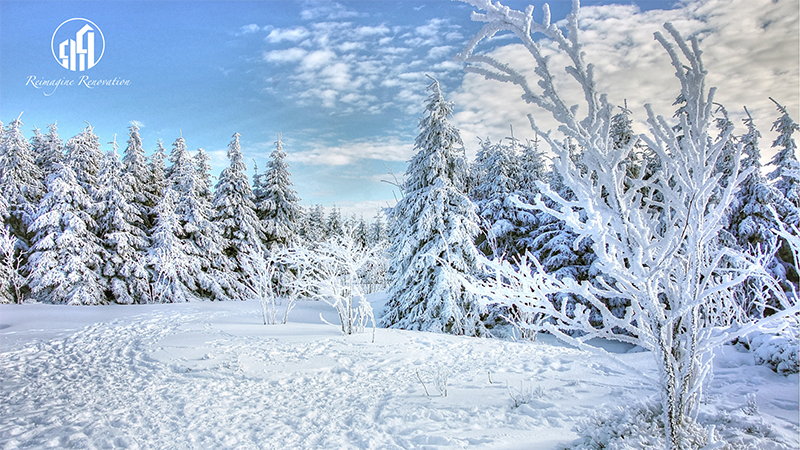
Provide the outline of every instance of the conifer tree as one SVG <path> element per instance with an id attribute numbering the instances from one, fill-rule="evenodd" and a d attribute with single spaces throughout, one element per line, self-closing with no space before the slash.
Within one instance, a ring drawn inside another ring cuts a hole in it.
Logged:
<path id="1" fill-rule="evenodd" d="M 198 184 L 197 191 L 199 197 L 210 204 L 213 202 L 212 184 L 211 177 L 211 172 L 212 168 L 210 164 L 210 158 L 203 148 L 199 148 L 194 158 L 195 169 L 198 177 Z"/>
<path id="2" fill-rule="evenodd" d="M 772 130 L 780 133 L 772 144 L 772 148 L 778 149 L 769 164 L 776 168 L 767 175 L 767 179 L 794 205 L 800 208 L 800 167 L 796 154 L 797 146 L 793 136 L 800 128 L 789 115 L 787 109 L 771 98 L 782 115 L 773 123 Z"/>
<path id="3" fill-rule="evenodd" d="M 115 303 L 127 304 L 148 302 L 149 293 L 149 276 L 145 261 L 147 243 L 141 211 L 130 199 L 135 198 L 134 190 L 135 182 L 131 182 L 132 174 L 123 172 L 123 167 L 116 150 L 116 144 L 114 149 L 106 153 L 99 174 L 99 184 L 97 196 L 98 204 L 98 214 L 96 232 L 105 250 L 103 254 L 102 272 L 112 299 Z"/>
<path id="4" fill-rule="evenodd" d="M 296 191 L 292 187 L 288 165 L 285 161 L 286 156 L 280 134 L 279 134 L 265 172 L 260 179 L 260 185 L 256 195 L 256 212 L 265 232 L 267 248 L 272 248 L 277 245 L 286 245 L 297 240 L 297 225 L 300 219 L 301 211 Z"/>
<path id="5" fill-rule="evenodd" d="M 35 162 L 41 171 L 44 178 L 58 170 L 58 164 L 62 162 L 64 158 L 63 151 L 63 142 L 60 138 L 57 132 L 57 127 L 55 123 L 48 125 L 48 134 L 42 135 L 38 128 L 34 130 L 35 135 L 31 140 L 31 147 L 35 157 Z"/>
<path id="6" fill-rule="evenodd" d="M 103 250 L 92 230 L 96 225 L 89 211 L 93 210 L 93 201 L 78 180 L 71 166 L 63 163 L 59 170 L 48 177 L 46 194 L 39 205 L 36 217 L 30 227 L 35 236 L 28 261 L 29 286 L 34 297 L 43 302 L 62 303 L 73 305 L 93 305 L 106 303 L 105 288 L 101 274 L 101 269 Z"/>
<path id="7" fill-rule="evenodd" d="M 375 215 L 372 223 L 370 227 L 370 233 L 369 235 L 370 245 L 375 245 L 383 241 L 388 239 L 387 236 L 386 224 L 385 224 L 382 211 L 378 211 Z"/>
<path id="8" fill-rule="evenodd" d="M 362 248 L 367 248 L 370 244 L 369 228 L 367 224 L 362 215 L 357 221 L 354 228 L 353 237 L 357 244 Z"/>
<path id="9" fill-rule="evenodd" d="M 122 158 L 123 168 L 123 176 L 130 185 L 130 200 L 138 209 L 143 222 L 139 225 L 145 231 L 151 227 L 152 211 L 161 194 L 157 185 L 153 181 L 153 174 L 151 169 L 148 165 L 139 131 L 138 125 L 134 122 L 129 128 L 129 138 Z"/>
<path id="10" fill-rule="evenodd" d="M 94 197 L 98 184 L 97 178 L 103 156 L 98 136 L 93 131 L 91 125 L 87 124 L 87 127 L 82 130 L 79 134 L 69 139 L 65 145 L 66 153 L 65 160 L 70 166 L 74 172 L 78 182 L 90 196 Z"/>
<path id="11" fill-rule="evenodd" d="M 522 194 L 525 186 L 525 176 L 523 169 L 521 156 L 518 152 L 520 146 L 517 140 L 509 137 L 509 144 L 502 142 L 483 149 L 475 168 L 481 175 L 482 181 L 473 188 L 471 198 L 475 203 L 481 223 L 486 230 L 476 240 L 476 244 L 484 254 L 497 257 L 504 255 L 512 257 L 525 252 L 518 245 L 523 220 L 528 218 L 529 214 L 519 210 L 513 206 L 512 197 Z"/>
<path id="12" fill-rule="evenodd" d="M 196 161 L 189 154 L 184 140 L 181 136 L 175 141 L 170 157 L 172 163 L 168 183 L 176 197 L 173 206 L 180 228 L 173 233 L 182 241 L 183 256 L 191 261 L 186 265 L 196 272 L 187 271 L 186 276 L 194 277 L 195 295 L 214 300 L 227 300 L 237 297 L 237 290 L 231 274 L 230 263 L 223 254 L 219 226 L 210 220 L 212 215 L 211 204 L 201 197 L 204 181 L 196 169 Z"/>
<path id="13" fill-rule="evenodd" d="M 151 238 L 152 242 L 148 252 L 148 264 L 153 273 L 153 280 L 150 298 L 150 302 L 167 303 L 173 303 L 197 301 L 201 298 L 195 293 L 198 291 L 197 274 L 201 271 L 197 259 L 187 257 L 186 242 L 178 237 L 184 232 L 178 217 L 175 213 L 175 203 L 177 199 L 177 195 L 170 185 L 167 185 L 160 200 L 155 209 L 156 219 Z"/>
<path id="14" fill-rule="evenodd" d="M 459 133 L 447 120 L 452 113 L 452 104 L 445 100 L 435 79 L 428 88 L 430 92 L 425 115 L 420 121 L 420 132 L 415 143 L 416 153 L 409 164 L 404 185 L 405 195 L 392 210 L 396 233 L 392 253 L 395 257 L 392 269 L 394 279 L 389 291 L 389 299 L 382 323 L 387 327 L 470 335 L 482 335 L 485 331 L 476 297 L 466 290 L 462 280 L 448 272 L 454 270 L 469 277 L 478 270 L 478 251 L 471 242 L 478 231 L 476 209 L 465 193 L 467 166 Z"/>
<path id="15" fill-rule="evenodd" d="M 307 214 L 304 223 L 304 237 L 307 243 L 313 247 L 317 244 L 322 243 L 325 239 L 327 235 L 327 224 L 326 224 L 324 208 L 321 204 L 314 205 Z"/>
<path id="16" fill-rule="evenodd" d="M 165 162 L 167 158 L 166 151 L 160 138 L 151 156 L 149 163 L 149 167 L 151 174 L 150 183 L 157 194 L 156 204 L 163 197 L 163 192 L 167 185 L 166 176 L 166 169 Z"/>
<path id="17" fill-rule="evenodd" d="M 21 131 L 22 121 L 18 118 L 10 123 L 0 139 L 0 194 L 4 199 L 7 206 L 7 215 L 5 224 L 10 226 L 12 234 L 19 239 L 24 248 L 30 243 L 31 234 L 28 229 L 37 208 L 38 203 L 45 191 L 41 172 L 35 163 L 35 159 L 28 142 Z"/>
<path id="18" fill-rule="evenodd" d="M 248 245 L 260 249 L 263 238 L 263 230 L 254 209 L 253 198 L 253 193 L 246 174 L 246 166 L 244 162 L 239 141 L 240 134 L 235 133 L 228 149 L 229 167 L 223 170 L 216 186 L 214 202 L 215 213 L 214 220 L 220 228 L 222 237 L 225 243 L 224 251 L 227 256 L 235 260 L 239 253 Z"/>
<path id="19" fill-rule="evenodd" d="M 771 98 L 781 115 L 773 124 L 772 129 L 780 134 L 773 142 L 771 147 L 778 150 L 769 164 L 776 168 L 766 176 L 770 183 L 781 195 L 786 202 L 782 204 L 784 211 L 779 211 L 780 207 L 776 207 L 779 213 L 780 220 L 786 224 L 788 229 L 792 226 L 800 226 L 800 167 L 796 154 L 797 146 L 793 136 L 800 128 L 789 115 L 787 109 Z M 800 275 L 790 247 L 785 240 L 781 240 L 777 259 L 785 274 L 782 279 L 789 282 L 793 283 L 795 288 L 800 281 Z M 783 288 L 790 292 L 792 286 L 785 284 Z"/>
<path id="20" fill-rule="evenodd" d="M 342 220 L 341 214 L 341 210 L 334 204 L 328 217 L 326 223 L 326 237 L 337 236 L 344 236 L 344 224 Z"/>

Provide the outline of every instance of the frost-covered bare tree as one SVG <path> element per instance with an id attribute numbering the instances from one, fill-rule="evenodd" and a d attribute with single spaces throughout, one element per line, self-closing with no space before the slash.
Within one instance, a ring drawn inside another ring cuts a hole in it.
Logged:
<path id="1" fill-rule="evenodd" d="M 298 275 L 293 283 L 295 290 L 305 292 L 312 296 L 324 301 L 337 310 L 343 334 L 363 333 L 369 322 L 373 324 L 373 338 L 376 324 L 371 306 L 366 299 L 366 294 L 362 279 L 363 270 L 371 265 L 381 257 L 382 246 L 362 247 L 352 236 L 346 235 L 336 236 L 335 234 L 312 250 L 297 246 L 287 253 L 285 259 L 288 264 Z"/>
<path id="2" fill-rule="evenodd" d="M 641 139 L 656 153 L 662 166 L 650 176 L 632 176 L 624 163 L 636 141 L 615 146 L 611 131 L 613 106 L 596 89 L 593 66 L 586 63 L 579 37 L 577 0 L 566 20 L 566 35 L 550 18 L 549 6 L 545 5 L 542 22 L 533 21 L 533 5 L 521 12 L 487 0 L 468 0 L 484 13 L 473 13 L 473 20 L 486 23 L 480 32 L 470 40 L 459 58 L 468 63 L 467 70 L 494 80 L 513 83 L 523 89 L 522 99 L 549 112 L 560 124 L 559 131 L 583 150 L 582 168 L 575 165 L 564 142 L 539 128 L 529 114 L 531 125 L 555 152 L 554 165 L 575 197 L 566 200 L 540 182 L 540 191 L 558 203 L 561 208 L 549 208 L 539 197 L 530 208 L 543 210 L 564 221 L 583 239 L 591 238 L 601 271 L 615 281 L 577 282 L 569 278 L 559 279 L 545 273 L 535 259 L 524 258 L 516 263 L 496 263 L 497 277 L 481 285 L 477 290 L 497 302 L 538 314 L 541 319 L 527 326 L 546 331 L 579 345 L 596 336 L 640 345 L 653 353 L 658 369 L 667 449 L 694 448 L 705 441 L 705 431 L 695 422 L 705 377 L 711 369 L 712 348 L 756 327 L 779 326 L 786 314 L 797 314 L 797 307 L 788 305 L 780 314 L 746 324 L 735 323 L 733 289 L 749 276 L 763 276 L 766 285 L 762 295 L 784 295 L 760 265 L 765 257 L 752 257 L 718 245 L 717 237 L 736 188 L 750 171 L 738 172 L 740 148 L 734 150 L 731 173 L 740 175 L 721 190 L 716 165 L 728 140 L 727 134 L 717 139 L 710 135 L 714 90 L 705 87 L 705 72 L 697 39 L 685 40 L 671 24 L 664 24 L 671 41 L 659 32 L 654 35 L 668 54 L 680 82 L 685 114 L 680 114 L 680 137 L 673 126 L 646 105 L 650 133 Z M 473 54 L 478 43 L 502 30 L 514 32 L 535 61 L 537 80 L 531 84 L 526 75 L 486 54 Z M 579 116 L 579 107 L 566 104 L 559 92 L 547 59 L 535 37 L 538 33 L 553 41 L 570 62 L 565 70 L 583 91 L 583 116 Z M 572 312 L 548 300 L 545 294 L 570 293 L 582 296 L 601 314 L 601 325 L 590 324 L 589 309 L 577 304 Z M 631 302 L 623 317 L 613 314 L 600 299 L 618 297 Z M 720 265 L 724 257 L 736 264 Z"/>

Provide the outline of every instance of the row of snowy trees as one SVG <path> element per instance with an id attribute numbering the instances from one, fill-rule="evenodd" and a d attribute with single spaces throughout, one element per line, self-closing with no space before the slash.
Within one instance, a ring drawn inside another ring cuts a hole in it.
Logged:
<path id="1" fill-rule="evenodd" d="M 213 186 L 209 155 L 201 148 L 192 157 L 182 136 L 175 141 L 169 154 L 160 141 L 151 156 L 146 158 L 137 124 L 129 128 L 127 145 L 120 158 L 115 138 L 111 151 L 104 153 L 91 125 L 63 143 L 53 124 L 45 135 L 36 128 L 30 141 L 24 138 L 20 117 L 5 127 L 0 126 L 0 217 L 3 221 L 0 301 L 20 302 L 27 297 L 46 302 L 76 304 L 168 302 L 241 299 L 247 296 L 241 259 L 242 248 L 262 250 L 298 243 L 313 245 L 323 241 L 330 235 L 349 231 L 363 246 L 386 238 L 382 220 L 368 226 L 364 221 L 343 220 L 335 207 L 326 223 L 316 223 L 317 215 L 325 212 L 320 206 L 305 214 L 292 185 L 280 136 L 263 173 L 256 173 L 250 186 L 237 133 L 228 146 L 229 165 Z"/>
<path id="2" fill-rule="evenodd" d="M 474 162 L 468 165 L 458 131 L 447 121 L 453 106 L 443 98 L 438 83 L 434 81 L 416 144 L 417 153 L 408 165 L 403 197 L 391 213 L 397 228 L 392 249 L 394 281 L 384 325 L 410 329 L 484 335 L 497 318 L 480 311 L 470 293 L 445 271 L 448 267 L 469 275 L 482 276 L 478 252 L 491 259 L 515 260 L 526 254 L 536 259 L 545 271 L 559 278 L 602 283 L 613 281 L 602 273 L 591 239 L 584 237 L 548 209 L 531 210 L 527 205 L 535 202 L 545 186 L 550 194 L 542 199 L 547 208 L 560 209 L 550 196 L 572 201 L 576 197 L 556 166 L 539 147 L 539 141 L 523 143 L 512 137 L 496 143 L 484 139 Z M 755 256 L 772 244 L 779 249 L 766 260 L 766 268 L 788 293 L 798 286 L 798 272 L 791 251 L 784 239 L 776 241 L 775 230 L 800 225 L 796 144 L 791 136 L 799 129 L 782 106 L 776 103 L 780 115 L 771 128 L 780 134 L 771 145 L 776 152 L 763 175 L 758 132 L 748 112 L 744 122 L 746 133 L 736 136 L 726 110 L 718 105 L 711 120 L 719 131 L 715 142 L 722 147 L 713 174 L 720 178 L 712 203 L 717 204 L 721 190 L 733 182 L 731 170 L 735 152 L 741 147 L 741 157 L 736 176 L 744 176 L 723 215 L 719 243 Z M 658 154 L 633 133 L 631 113 L 626 107 L 609 119 L 608 138 L 613 148 L 626 153 L 620 164 L 625 170 L 627 187 L 638 177 L 650 179 L 662 165 Z M 761 283 L 752 278 L 737 288 L 737 298 L 748 313 L 759 316 L 772 314 L 777 306 L 759 303 L 754 291 L 761 289 Z M 577 302 L 589 307 L 592 323 L 600 323 L 600 311 L 575 294 L 554 294 L 557 303 L 564 301 L 571 314 Z M 585 175 L 584 149 L 571 139 L 562 144 L 572 163 Z M 618 318 L 623 316 L 630 302 L 621 297 L 608 297 L 602 301 Z M 580 211 L 581 221 L 587 221 L 586 212 Z M 685 115 L 681 107 L 674 117 Z"/>

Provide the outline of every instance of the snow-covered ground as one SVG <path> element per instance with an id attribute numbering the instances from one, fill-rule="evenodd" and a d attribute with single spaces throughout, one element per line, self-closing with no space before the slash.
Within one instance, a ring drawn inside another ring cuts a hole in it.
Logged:
<path id="1" fill-rule="evenodd" d="M 379 329 L 373 344 L 370 333 L 342 337 L 338 328 L 320 323 L 319 314 L 336 324 L 336 311 L 322 302 L 299 302 L 286 325 L 262 325 L 258 302 L 213 302 L 204 303 L 131 306 L 75 307 L 36 304 L 0 305 L 0 448 L 294 449 L 315 448 L 407 449 L 412 448 L 559 449 L 578 438 L 574 426 L 595 414 L 611 415 L 655 394 L 650 384 L 631 367 L 655 376 L 650 354 L 610 345 L 618 359 L 574 349 L 544 337 L 533 344 L 415 332 Z M 747 394 L 754 394 L 762 426 L 755 433 L 769 435 L 758 444 L 760 448 L 798 448 L 798 375 L 784 377 L 753 363 L 752 355 L 727 346 L 719 350 L 702 417 L 735 423 L 747 407 Z M 371 297 L 378 315 L 383 304 L 381 294 Z M 447 374 L 446 397 L 435 386 Z M 512 397 L 528 401 L 514 409 Z"/>

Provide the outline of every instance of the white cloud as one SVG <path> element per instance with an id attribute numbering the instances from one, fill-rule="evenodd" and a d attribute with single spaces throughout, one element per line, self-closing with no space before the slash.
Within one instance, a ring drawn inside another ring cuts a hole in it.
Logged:
<path id="1" fill-rule="evenodd" d="M 303 9 L 301 12 L 301 18 L 305 20 L 312 20 L 320 18 L 325 18 L 328 20 L 336 20 L 346 18 L 358 17 L 362 15 L 355 11 L 347 8 L 343 5 L 337 2 L 323 1 L 308 1 L 303 5 Z"/>
<path id="2" fill-rule="evenodd" d="M 292 153 L 287 156 L 287 161 L 315 165 L 331 165 L 338 166 L 352 164 L 359 160 L 398 161 L 407 161 L 413 154 L 413 143 L 400 141 L 395 139 L 383 140 L 378 138 L 367 141 L 358 141 L 343 143 L 339 145 L 331 146 L 323 143 L 311 144 L 311 149 Z"/>
<path id="3" fill-rule="evenodd" d="M 264 52 L 263 57 L 264 60 L 270 62 L 282 63 L 297 62 L 303 60 L 308 53 L 306 50 L 296 47 L 286 49 Z"/>
<path id="4" fill-rule="evenodd" d="M 296 28 L 284 29 L 275 28 L 267 35 L 266 40 L 271 43 L 278 43 L 285 41 L 297 42 L 307 38 L 311 34 L 305 27 L 294 27 Z"/>
<path id="5" fill-rule="evenodd" d="M 341 116 L 356 111 L 374 114 L 393 107 L 404 111 L 420 109 L 419 96 L 409 94 L 414 90 L 424 91 L 425 83 L 421 83 L 419 74 L 410 77 L 406 73 L 423 71 L 434 75 L 459 70 L 460 66 L 449 61 L 457 47 L 444 44 L 446 33 L 457 32 L 458 27 L 451 24 L 448 19 L 433 19 L 418 27 L 407 26 L 391 27 L 384 23 L 379 24 L 344 22 L 334 20 L 349 15 L 341 13 L 349 10 L 334 3 L 305 3 L 303 12 L 306 19 L 316 18 L 322 21 L 306 23 L 303 27 L 271 30 L 266 42 L 275 43 L 290 40 L 296 44 L 293 48 L 268 50 L 263 53 L 263 59 L 269 63 L 284 64 L 293 69 L 293 74 L 281 78 L 290 82 L 294 95 L 305 106 L 316 105 L 336 110 L 331 112 Z M 431 41 L 425 59 L 413 48 L 396 44 L 395 37 L 404 34 L 400 41 L 416 38 Z M 395 83 L 385 83 L 386 80 L 399 80 Z"/>
<path id="6" fill-rule="evenodd" d="M 384 25 L 379 26 L 362 26 L 358 27 L 353 31 L 355 35 L 363 37 L 370 36 L 383 35 L 392 31 Z"/>
<path id="7" fill-rule="evenodd" d="M 259 31 L 260 31 L 260 27 L 256 24 L 249 24 L 241 27 L 240 26 L 239 34 L 243 34 L 241 35 L 255 33 Z"/>
<path id="8" fill-rule="evenodd" d="M 301 61 L 300 69 L 305 71 L 309 70 L 313 71 L 318 70 L 324 67 L 336 58 L 336 54 L 330 50 L 317 50 L 307 54 Z"/>
<path id="9" fill-rule="evenodd" d="M 452 46 L 438 46 L 432 48 L 428 51 L 427 58 L 430 59 L 438 59 L 447 58 L 448 56 L 452 57 L 455 53 L 455 48 Z"/>

